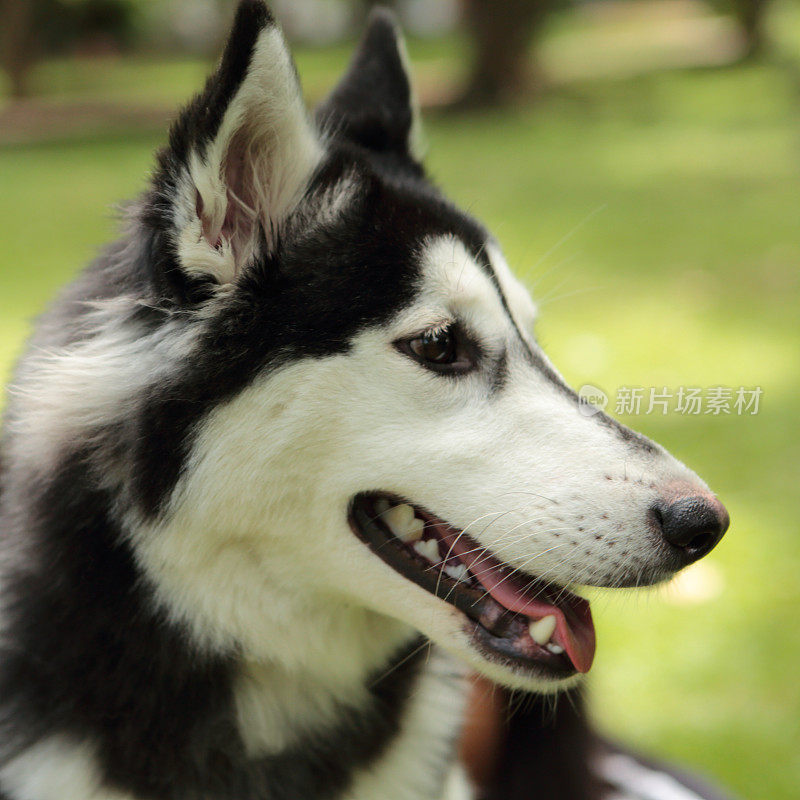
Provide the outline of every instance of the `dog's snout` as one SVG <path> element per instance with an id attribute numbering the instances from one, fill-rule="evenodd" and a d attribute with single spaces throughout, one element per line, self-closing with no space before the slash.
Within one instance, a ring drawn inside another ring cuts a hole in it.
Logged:
<path id="1" fill-rule="evenodd" d="M 651 512 L 663 538 L 670 546 L 679 552 L 681 558 L 687 565 L 706 555 L 717 545 L 729 526 L 729 515 L 722 503 L 712 494 L 687 494 L 676 498 L 662 498 L 653 505 Z"/>

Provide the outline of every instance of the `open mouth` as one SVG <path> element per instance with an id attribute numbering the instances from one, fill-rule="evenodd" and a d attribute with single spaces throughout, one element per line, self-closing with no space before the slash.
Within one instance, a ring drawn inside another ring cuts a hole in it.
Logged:
<path id="1" fill-rule="evenodd" d="M 376 555 L 402 575 L 459 610 L 466 616 L 473 641 L 485 657 L 513 668 L 536 672 L 554 678 L 565 678 L 577 672 L 587 672 L 592 664 L 595 648 L 595 633 L 588 601 L 562 587 L 523 572 L 504 563 L 466 534 L 426 511 L 388 493 L 360 493 L 351 503 L 350 526 Z"/>

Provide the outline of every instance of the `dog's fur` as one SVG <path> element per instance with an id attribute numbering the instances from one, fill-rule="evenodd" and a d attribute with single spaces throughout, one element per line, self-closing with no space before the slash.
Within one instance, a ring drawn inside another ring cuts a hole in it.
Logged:
<path id="1" fill-rule="evenodd" d="M 514 566 L 561 584 L 634 585 L 660 580 L 680 566 L 653 534 L 648 512 L 656 498 L 678 485 L 708 492 L 696 476 L 659 447 L 601 414 L 586 415 L 531 336 L 535 308 L 485 228 L 447 202 L 424 176 L 417 111 L 397 30 L 387 13 L 377 12 L 345 78 L 312 119 L 305 112 L 293 65 L 280 31 L 261 1 L 243 0 L 219 68 L 175 124 L 146 194 L 131 208 L 124 236 L 84 273 L 41 320 L 11 388 L 1 450 L 0 785 L 8 800 L 413 800 L 467 797 L 468 788 L 452 757 L 463 706 L 462 672 L 467 666 L 508 687 L 547 691 L 571 684 L 488 656 L 475 646 L 460 611 L 394 572 L 353 534 L 347 518 L 353 496 L 368 490 L 387 491 L 429 508 Z M 470 333 L 474 367 L 461 375 L 436 375 L 393 345 L 420 331 L 454 323 Z"/>

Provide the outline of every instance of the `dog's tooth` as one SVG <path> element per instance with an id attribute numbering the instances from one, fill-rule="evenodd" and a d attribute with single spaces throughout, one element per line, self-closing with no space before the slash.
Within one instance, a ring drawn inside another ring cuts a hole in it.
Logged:
<path id="1" fill-rule="evenodd" d="M 532 639 L 539 645 L 544 645 L 548 643 L 556 628 L 556 617 L 553 615 L 548 615 L 540 619 L 529 624 L 529 632 Z"/>
<path id="2" fill-rule="evenodd" d="M 441 561 L 437 542 L 433 539 L 417 541 L 414 545 L 415 551 L 428 560 L 434 563 L 438 563 Z"/>
<path id="3" fill-rule="evenodd" d="M 374 506 L 377 513 L 382 516 L 388 511 L 390 507 L 390 501 L 386 498 L 378 498 L 375 502 Z"/>
<path id="4" fill-rule="evenodd" d="M 397 534 L 405 543 L 412 543 L 420 540 L 422 537 L 425 525 L 424 521 L 416 517 L 414 517 L 408 525 L 404 534 L 402 535 Z"/>
<path id="5" fill-rule="evenodd" d="M 564 653 L 564 648 L 554 643 L 550 642 L 546 645 L 546 649 L 551 653 L 557 655 Z"/>
<path id="6" fill-rule="evenodd" d="M 455 565 L 449 565 L 444 568 L 444 572 L 452 578 L 458 581 L 461 581 L 465 580 L 468 574 L 468 570 L 466 566 L 462 564 Z"/>
<path id="7" fill-rule="evenodd" d="M 409 504 L 399 504 L 390 508 L 382 514 L 382 519 L 395 536 L 402 539 L 414 519 L 414 509 Z"/>

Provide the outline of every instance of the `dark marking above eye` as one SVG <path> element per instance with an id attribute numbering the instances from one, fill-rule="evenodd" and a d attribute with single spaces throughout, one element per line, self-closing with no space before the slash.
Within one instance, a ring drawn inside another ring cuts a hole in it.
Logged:
<path id="1" fill-rule="evenodd" d="M 492 374 L 491 393 L 495 394 L 501 391 L 507 383 L 509 375 L 508 364 L 508 357 L 507 350 L 504 348 L 502 352 L 498 357 L 495 362 Z"/>

